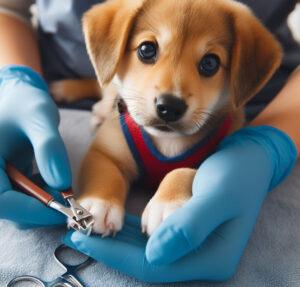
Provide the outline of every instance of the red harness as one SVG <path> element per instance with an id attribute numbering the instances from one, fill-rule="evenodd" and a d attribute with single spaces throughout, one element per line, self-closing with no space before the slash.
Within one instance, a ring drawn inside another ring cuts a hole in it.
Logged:
<path id="1" fill-rule="evenodd" d="M 138 166 L 139 172 L 139 179 L 143 185 L 146 185 L 153 188 L 158 186 L 167 173 L 175 169 L 187 167 L 188 168 L 196 168 L 211 154 L 222 139 L 228 134 L 232 124 L 232 119 L 229 115 L 223 122 L 217 130 L 209 136 L 193 146 L 192 148 L 177 156 L 173 157 L 166 157 L 159 152 L 153 144 L 148 134 L 134 122 L 128 113 L 120 115 L 121 126 L 128 145 Z"/>

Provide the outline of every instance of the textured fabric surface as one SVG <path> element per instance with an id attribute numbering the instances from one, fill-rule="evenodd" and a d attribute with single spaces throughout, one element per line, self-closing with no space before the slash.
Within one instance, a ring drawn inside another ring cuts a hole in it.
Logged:
<path id="1" fill-rule="evenodd" d="M 268 196 L 263 207 L 257 224 L 241 262 L 236 276 L 227 283 L 206 283 L 198 282 L 163 285 L 169 287 L 197 286 L 202 287 L 285 287 L 300 287 L 300 230 L 299 226 L 300 216 L 300 164 L 298 163 L 292 175 L 278 188 Z M 60 243 L 60 239 L 64 232 L 64 228 L 27 230 L 19 230 L 10 222 L 0 220 L 0 287 L 4 287 L 10 279 L 18 275 L 28 274 L 37 276 L 49 281 L 62 272 L 54 261 L 52 255 L 54 250 Z M 87 148 L 92 135 L 89 124 L 89 112 L 70 111 L 62 110 L 61 130 L 68 149 L 72 164 L 73 172 L 75 179 L 82 156 Z M 137 281 L 105 267 L 100 262 L 87 268 L 80 273 L 84 282 L 91 287 L 101 286 L 105 287 L 152 286 Z M 139 213 L 142 209 L 148 195 L 140 191 L 135 191 L 131 193 L 128 205 L 128 209 L 133 213 Z M 226 264 L 226 257 L 223 262 Z"/>

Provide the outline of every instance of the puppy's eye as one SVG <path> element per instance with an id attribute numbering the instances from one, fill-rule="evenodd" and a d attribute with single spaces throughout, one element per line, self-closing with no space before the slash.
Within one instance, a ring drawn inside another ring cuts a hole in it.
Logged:
<path id="1" fill-rule="evenodd" d="M 144 42 L 138 47 L 137 52 L 138 58 L 143 62 L 149 64 L 151 64 L 155 62 L 156 61 L 157 53 L 157 47 L 156 43 L 152 42 Z"/>
<path id="2" fill-rule="evenodd" d="M 215 75 L 218 71 L 220 67 L 220 59 L 217 55 L 213 54 L 208 54 L 204 56 L 198 65 L 198 70 L 201 75 L 205 77 L 211 77 Z"/>

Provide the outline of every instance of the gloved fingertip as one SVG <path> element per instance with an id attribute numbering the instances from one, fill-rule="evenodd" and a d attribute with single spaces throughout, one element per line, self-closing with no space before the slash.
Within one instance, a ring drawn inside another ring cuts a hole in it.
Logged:
<path id="1" fill-rule="evenodd" d="M 63 238 L 63 242 L 69 246 L 80 250 L 80 247 L 81 245 L 83 249 L 86 243 L 91 242 L 94 240 L 94 236 L 88 236 L 72 229 L 71 228 Z"/>
<path id="2" fill-rule="evenodd" d="M 99 236 L 92 236 L 94 235 L 88 236 L 86 235 L 74 230 L 70 230 L 63 239 L 64 244 L 65 244 L 71 248 L 77 250 L 86 255 L 90 257 L 94 258 L 98 256 L 98 247 L 100 244 L 99 240 Z"/>
<path id="3" fill-rule="evenodd" d="M 50 171 L 47 184 L 53 188 L 60 190 L 64 190 L 70 187 L 72 183 L 72 179 L 71 170 L 67 156 L 63 155 L 62 155 L 58 158 L 54 158 L 50 159 L 49 164 L 49 171 Z"/>
<path id="4" fill-rule="evenodd" d="M 159 230 L 150 237 L 146 246 L 146 258 L 149 263 L 155 265 L 166 265 L 172 263 L 186 254 L 191 251 L 191 247 L 186 238 L 180 231 L 171 228 Z M 176 252 L 173 251 L 176 250 Z"/>
<path id="5" fill-rule="evenodd" d="M 63 236 L 62 241 L 63 243 L 72 248 L 76 248 L 72 238 L 73 236 L 76 232 L 73 230 L 71 229 Z"/>
<path id="6" fill-rule="evenodd" d="M 69 188 L 71 185 L 72 179 L 71 170 L 67 153 L 63 143 L 59 137 L 59 134 L 58 136 L 47 140 L 44 144 L 40 149 L 36 151 L 36 158 L 38 167 L 41 174 L 46 183 L 51 187 L 56 189 L 63 190 Z"/>

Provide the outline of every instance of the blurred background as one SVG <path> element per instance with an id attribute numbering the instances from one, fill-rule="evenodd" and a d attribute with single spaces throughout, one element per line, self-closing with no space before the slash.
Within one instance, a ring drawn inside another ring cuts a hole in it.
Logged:
<path id="1" fill-rule="evenodd" d="M 289 20 L 289 24 L 293 32 L 293 34 L 295 38 L 300 44 L 300 4 L 298 4 L 294 12 L 290 15 Z"/>

